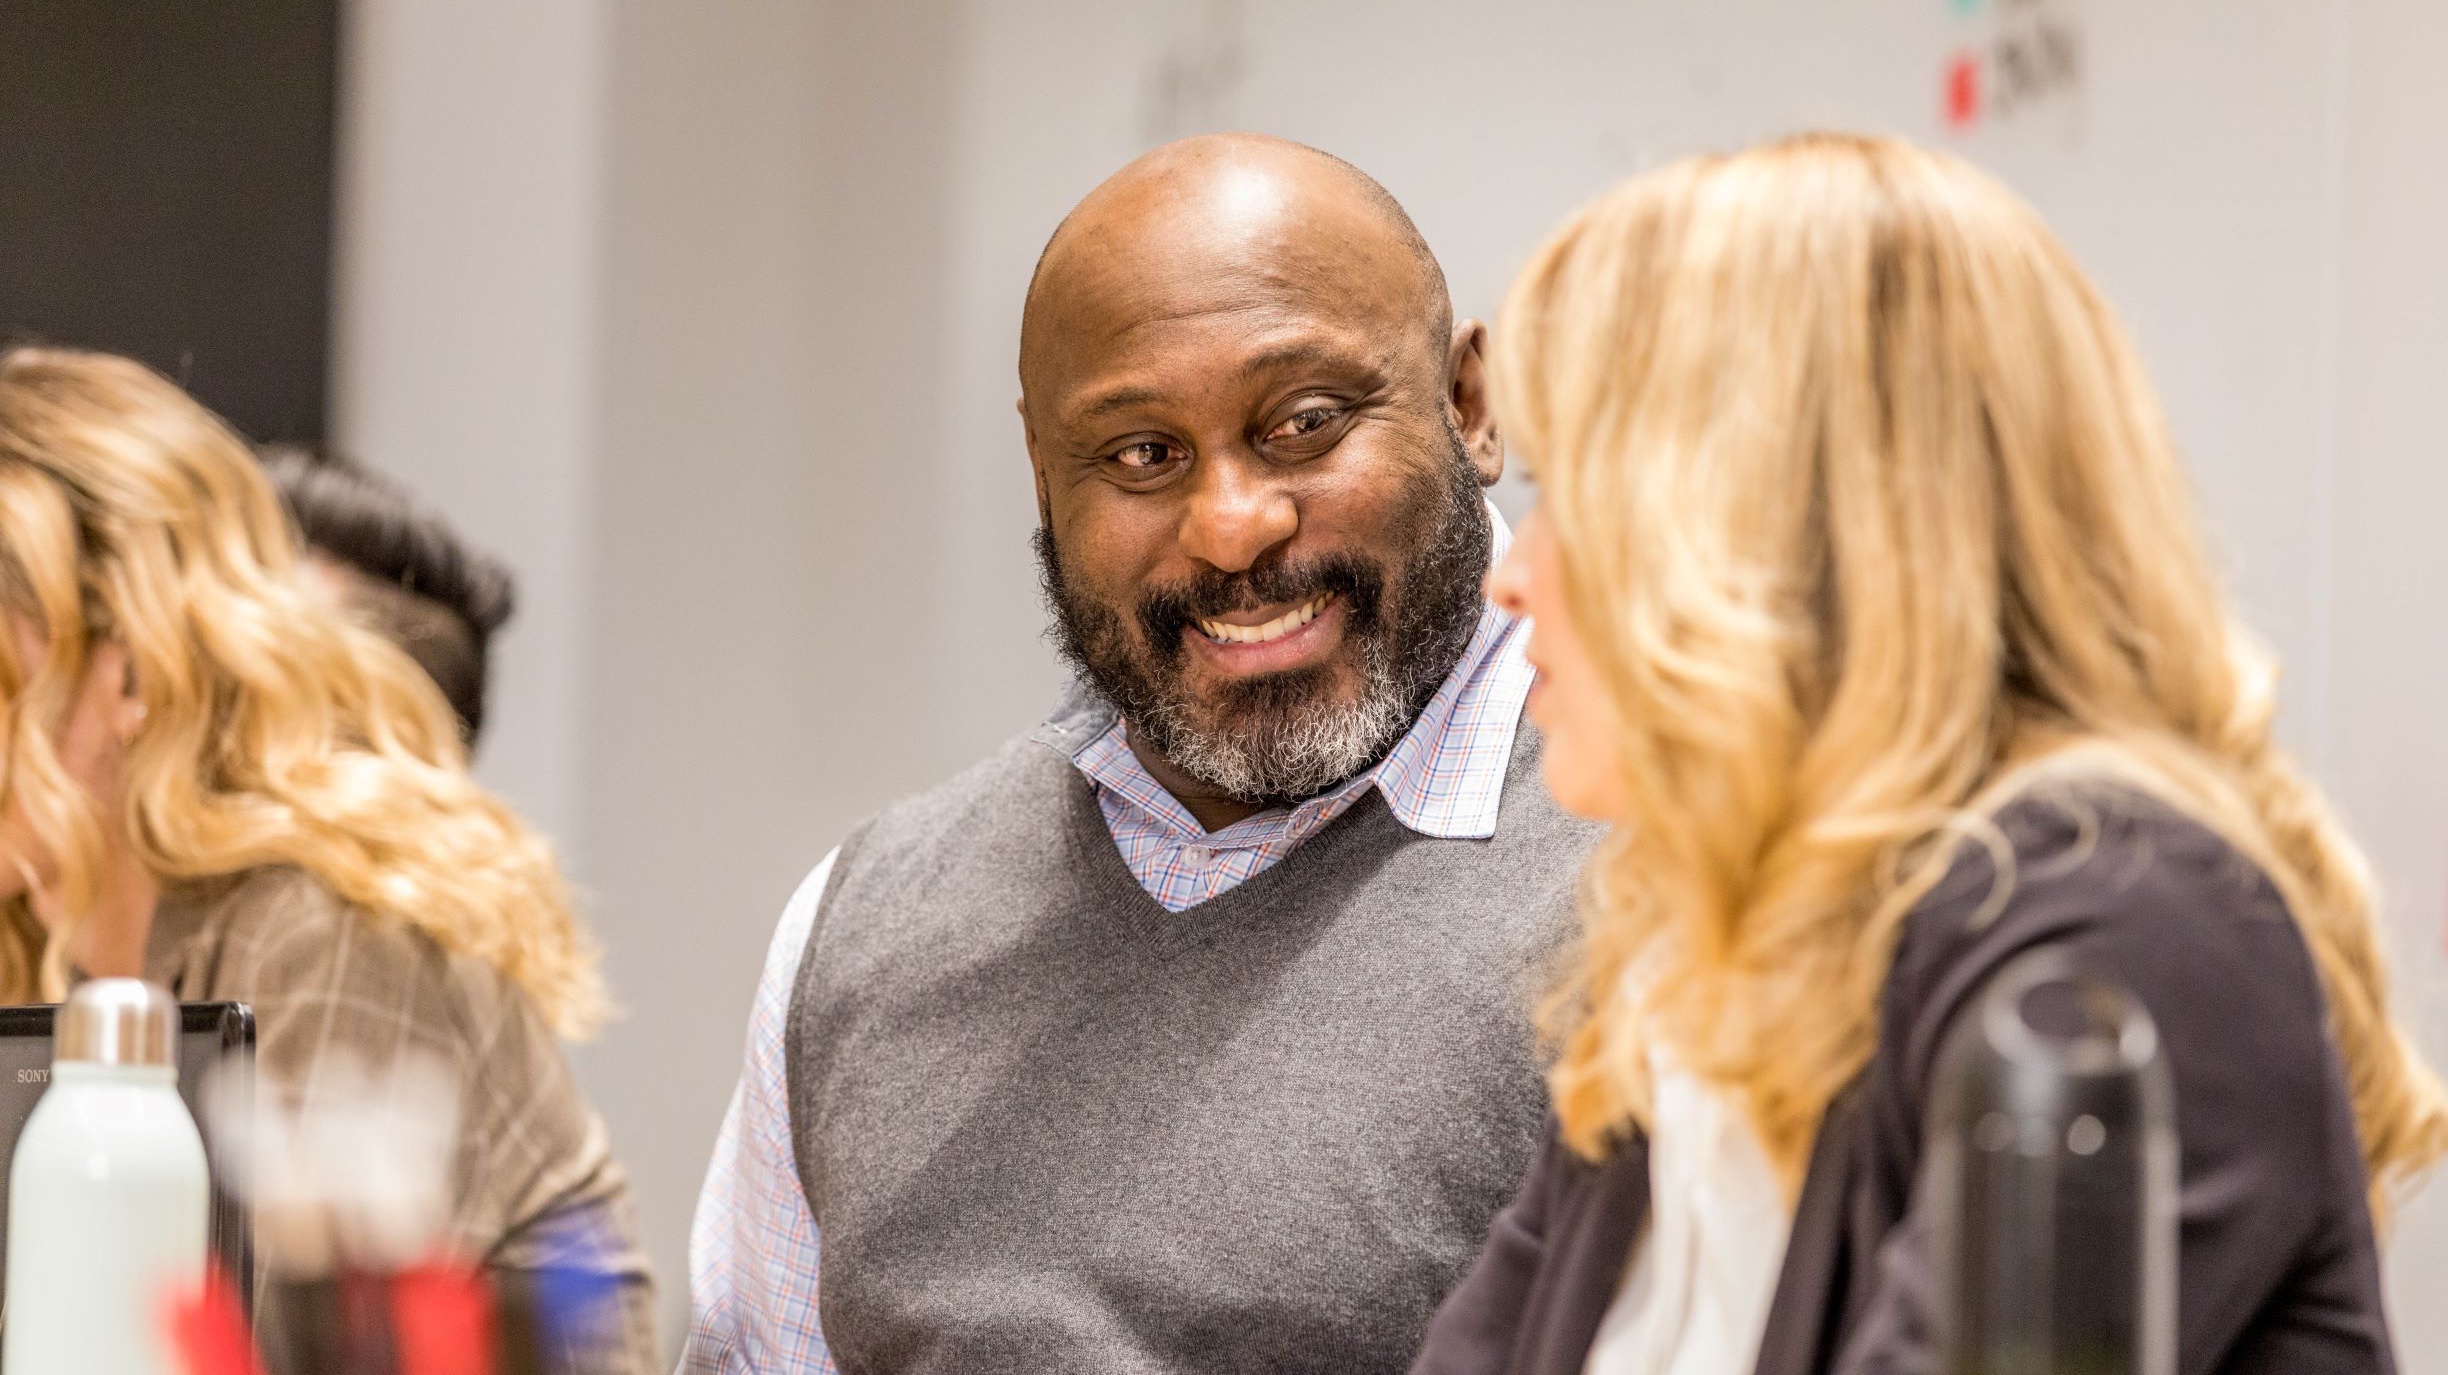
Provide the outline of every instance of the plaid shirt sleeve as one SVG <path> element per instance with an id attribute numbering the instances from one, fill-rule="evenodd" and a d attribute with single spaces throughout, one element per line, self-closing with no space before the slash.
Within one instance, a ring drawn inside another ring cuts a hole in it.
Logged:
<path id="1" fill-rule="evenodd" d="M 789 1124 L 785 1043 L 788 1010 L 803 950 L 835 858 L 829 853 L 792 897 L 777 928 L 753 1004 L 743 1069 L 718 1139 L 693 1222 L 690 1246 L 691 1314 L 680 1366 L 683 1375 L 837 1375 L 818 1316 L 819 1236 L 799 1182 Z"/>
<path id="2" fill-rule="evenodd" d="M 521 987 L 487 960 L 447 951 L 427 935 L 355 908 L 299 869 L 274 866 L 250 871 L 222 888 L 168 895 L 156 917 L 162 949 L 148 954 L 147 973 L 189 1000 L 232 999 L 250 1004 L 257 1020 L 256 1064 L 259 1086 L 272 1100 L 311 1105 L 356 1076 L 385 1076 L 406 1057 L 426 1059 L 449 1074 L 459 1106 L 447 1234 L 455 1249 L 500 1270 L 537 1271 L 565 1252 L 568 1225 L 581 1222 L 603 1248 L 599 1259 L 618 1286 L 613 1344 L 587 1358 L 590 1372 L 648 1375 L 660 1362 L 648 1261 L 637 1244 L 632 1199 L 600 1120 L 582 1097 L 561 1046 Z"/>

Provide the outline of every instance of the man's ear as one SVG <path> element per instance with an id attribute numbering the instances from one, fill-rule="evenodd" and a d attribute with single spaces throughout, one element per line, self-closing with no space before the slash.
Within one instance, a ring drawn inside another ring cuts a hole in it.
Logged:
<path id="1" fill-rule="evenodd" d="M 1456 322 L 1450 344 L 1448 370 L 1451 383 L 1448 398 L 1449 420 L 1462 440 L 1483 486 L 1493 486 L 1503 474 L 1504 448 L 1490 400 L 1485 362 L 1487 331 L 1483 322 L 1467 319 Z"/>
<path id="2" fill-rule="evenodd" d="M 1050 527 L 1050 505 L 1044 467 L 1038 455 L 1033 423 L 1030 419 L 1025 392 L 1015 400 L 1015 410 L 1023 422 L 1024 444 L 1028 453 L 1039 512 L 1041 529 Z"/>

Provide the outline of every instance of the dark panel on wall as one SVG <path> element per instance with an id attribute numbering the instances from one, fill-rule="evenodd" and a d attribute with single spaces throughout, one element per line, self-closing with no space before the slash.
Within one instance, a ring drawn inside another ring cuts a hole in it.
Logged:
<path id="1" fill-rule="evenodd" d="M 331 263 L 337 25 L 336 0 L 0 0 L 0 336 L 129 352 L 181 381 L 253 438 L 319 440 L 324 429 Z"/>

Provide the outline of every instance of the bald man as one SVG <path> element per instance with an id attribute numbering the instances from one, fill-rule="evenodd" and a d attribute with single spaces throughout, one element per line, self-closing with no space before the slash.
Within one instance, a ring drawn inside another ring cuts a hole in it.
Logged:
<path id="1" fill-rule="evenodd" d="M 1480 493 L 1502 470 L 1476 321 L 1454 322 L 1442 271 L 1394 199 L 1350 165 L 1298 145 L 1238 135 L 1185 140 L 1145 156 L 1096 189 L 1056 230 L 1030 287 L 1021 334 L 1019 411 L 1036 483 L 1038 556 L 1056 639 L 1078 679 L 1043 726 L 933 791 L 885 810 L 819 863 L 781 919 L 753 1016 L 745 1071 L 704 1189 L 692 1243 L 691 1371 L 891 1373 L 1400 1372 L 1533 1155 L 1545 1103 L 1527 1011 L 1572 910 L 1575 872 L 1594 836 L 1541 792 L 1520 624 L 1483 601 L 1479 585 L 1505 532 Z"/>

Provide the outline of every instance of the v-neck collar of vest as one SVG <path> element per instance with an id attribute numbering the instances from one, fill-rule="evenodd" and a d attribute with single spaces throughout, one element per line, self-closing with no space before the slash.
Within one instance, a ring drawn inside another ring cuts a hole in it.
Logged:
<path id="1" fill-rule="evenodd" d="M 1219 942 L 1246 928 L 1241 908 L 1264 908 L 1278 888 L 1294 879 L 1294 872 L 1333 861 L 1334 855 L 1365 825 L 1384 825 L 1408 834 L 1392 816 L 1380 791 L 1372 789 L 1273 865 L 1218 894 L 1177 911 L 1169 910 L 1147 892 L 1125 862 L 1100 809 L 1094 785 L 1063 761 L 1069 785 L 1063 789 L 1068 824 L 1062 829 L 1070 845 L 1087 850 L 1075 855 L 1098 901 L 1091 908 L 1117 914 L 1129 935 L 1168 959 L 1189 949 Z"/>

